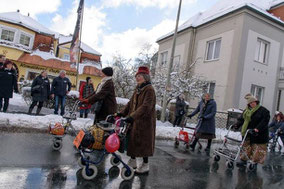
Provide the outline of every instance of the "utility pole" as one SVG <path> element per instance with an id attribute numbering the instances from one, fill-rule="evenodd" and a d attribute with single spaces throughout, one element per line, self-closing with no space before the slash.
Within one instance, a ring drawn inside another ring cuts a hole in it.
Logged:
<path id="1" fill-rule="evenodd" d="M 166 115 L 167 101 L 167 97 L 168 91 L 170 91 L 171 84 L 170 82 L 171 74 L 173 63 L 175 50 L 176 42 L 177 33 L 179 20 L 181 8 L 182 0 L 180 0 L 178 10 L 176 22 L 175 30 L 173 38 L 173 41 L 171 54 L 170 61 L 168 65 L 167 79 L 166 82 L 166 88 L 164 92 L 163 99 L 163 104 L 161 117 L 161 121 L 164 122 L 165 122 Z"/>

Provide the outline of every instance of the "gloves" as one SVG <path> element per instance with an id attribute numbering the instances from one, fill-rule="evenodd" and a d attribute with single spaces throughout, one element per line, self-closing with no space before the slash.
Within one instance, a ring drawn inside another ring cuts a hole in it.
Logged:
<path id="1" fill-rule="evenodd" d="M 134 121 L 135 120 L 131 117 L 127 117 L 124 121 L 127 123 L 133 123 Z"/>
<path id="2" fill-rule="evenodd" d="M 88 99 L 80 99 L 81 102 L 87 104 L 88 104 L 89 100 L 88 102 Z"/>
<path id="3" fill-rule="evenodd" d="M 115 113 L 114 116 L 117 117 L 122 117 L 124 115 L 122 113 L 118 112 L 119 113 Z"/>

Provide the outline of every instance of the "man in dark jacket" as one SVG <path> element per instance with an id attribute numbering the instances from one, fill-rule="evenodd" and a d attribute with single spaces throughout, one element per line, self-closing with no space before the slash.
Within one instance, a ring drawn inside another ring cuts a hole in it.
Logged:
<path id="1" fill-rule="evenodd" d="M 66 77 L 66 72 L 63 70 L 61 70 L 59 76 L 57 77 L 53 80 L 51 90 L 52 98 L 55 98 L 55 109 L 54 114 L 58 114 L 59 103 L 60 101 L 61 111 L 60 115 L 63 116 L 65 112 L 65 107 L 66 95 L 70 92 L 71 88 L 71 84 L 70 80 Z"/>
<path id="2" fill-rule="evenodd" d="M 42 71 L 40 75 L 35 78 L 32 84 L 31 89 L 32 103 L 30 107 L 29 108 L 28 114 L 31 114 L 33 109 L 37 104 L 38 102 L 38 106 L 36 111 L 36 115 L 40 115 L 39 114 L 43 105 L 44 101 L 47 101 L 50 94 L 50 83 L 47 77 L 47 71 Z"/>
<path id="3" fill-rule="evenodd" d="M 242 137 L 245 137 L 246 132 L 250 129 L 250 131 L 245 139 L 245 142 L 243 146 L 245 153 L 240 154 L 240 161 L 236 163 L 238 167 L 245 166 L 248 159 L 249 159 L 255 164 L 259 163 L 263 164 L 266 157 L 267 151 L 267 145 L 269 138 L 269 131 L 268 126 L 270 118 L 270 114 L 268 110 L 264 107 L 260 105 L 258 100 L 253 96 L 247 97 L 247 102 L 248 106 L 244 111 L 242 116 L 238 120 L 237 124 L 234 126 L 237 130 L 240 126 L 241 128 Z"/>
<path id="4" fill-rule="evenodd" d="M 182 120 L 184 113 L 185 115 L 185 110 L 186 104 L 184 100 L 184 96 L 183 94 L 179 94 L 181 95 L 177 96 L 176 101 L 175 117 L 175 119 L 173 124 L 174 128 L 175 126 L 179 126 Z"/>
<path id="5" fill-rule="evenodd" d="M 9 98 L 12 98 L 13 96 L 13 91 L 17 93 L 18 93 L 18 89 L 16 76 L 15 71 L 13 68 L 13 64 L 11 61 L 7 60 L 6 60 L 4 65 L 2 69 L 0 69 L 0 112 L 2 108 L 3 99 L 4 99 L 4 103 L 3 112 L 6 112 L 8 108 L 9 102 Z"/>

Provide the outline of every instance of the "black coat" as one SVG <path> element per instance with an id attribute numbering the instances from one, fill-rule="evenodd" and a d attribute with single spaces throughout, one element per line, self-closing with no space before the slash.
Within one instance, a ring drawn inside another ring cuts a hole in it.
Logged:
<path id="1" fill-rule="evenodd" d="M 252 144 L 263 144 L 268 143 L 269 139 L 269 131 L 268 126 L 270 118 L 270 113 L 267 109 L 262 106 L 251 116 L 251 120 L 248 125 L 247 129 L 258 129 L 259 131 L 257 135 L 248 134 L 249 139 Z M 244 121 L 243 116 L 242 116 L 238 119 L 237 126 L 237 127 L 241 127 L 243 125 Z"/>
<path id="2" fill-rule="evenodd" d="M 185 114 L 185 110 L 186 104 L 184 100 L 181 100 L 178 96 L 176 99 L 176 103 L 175 116 L 183 116 Z"/>
<path id="3" fill-rule="evenodd" d="M 199 120 L 197 126 L 196 125 L 197 131 L 195 132 L 205 134 L 215 134 L 215 117 L 217 109 L 217 107 L 216 103 L 214 99 L 211 99 L 205 104 L 204 100 L 201 100 L 199 104 L 193 113 L 190 114 L 190 116 L 193 116 L 199 112 Z"/>
<path id="4" fill-rule="evenodd" d="M 33 101 L 38 101 L 42 102 L 48 100 L 48 98 L 50 94 L 50 83 L 48 79 L 49 78 L 44 78 L 40 75 L 33 80 L 33 82 L 31 88 L 32 93 L 31 93 Z M 39 90 L 33 91 L 34 86 L 35 88 L 36 86 L 40 86 Z"/>
<path id="5" fill-rule="evenodd" d="M 12 70 L 5 69 L 4 68 L 0 69 L 0 97 L 3 98 L 12 98 L 13 96 L 13 92 L 14 90 L 17 94 L 18 92 L 17 79 L 15 73 L 15 72 L 12 68 Z"/>
<path id="6" fill-rule="evenodd" d="M 51 92 L 51 94 L 54 94 L 56 96 L 66 96 L 67 91 L 70 91 L 71 89 L 71 84 L 70 80 L 66 77 L 62 78 L 59 76 L 55 78 L 54 79 L 52 83 Z"/>

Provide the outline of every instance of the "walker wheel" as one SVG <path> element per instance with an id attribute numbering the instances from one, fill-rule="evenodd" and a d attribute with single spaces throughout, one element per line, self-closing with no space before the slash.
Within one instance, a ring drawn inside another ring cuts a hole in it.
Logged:
<path id="1" fill-rule="evenodd" d="M 85 167 L 87 163 L 85 160 L 84 161 L 82 157 L 80 157 L 77 162 L 79 163 L 77 164 L 81 167 Z M 87 155 L 86 158 L 88 160 L 90 160 L 90 156 Z"/>
<path id="2" fill-rule="evenodd" d="M 130 168 L 128 169 L 125 167 L 123 167 L 121 171 L 121 175 L 122 179 L 127 180 L 128 180 L 132 179 L 134 175 L 134 171 L 132 167 L 128 167 Z"/>
<path id="3" fill-rule="evenodd" d="M 214 155 L 213 157 L 215 162 L 221 161 L 220 160 L 220 156 L 218 155 Z"/>
<path id="4" fill-rule="evenodd" d="M 256 164 L 251 163 L 249 164 L 248 165 L 248 170 L 250 171 L 254 171 L 256 168 Z"/>
<path id="5" fill-rule="evenodd" d="M 235 169 L 234 168 L 234 163 L 231 161 L 227 161 L 226 164 L 227 168 L 231 170 Z"/>
<path id="6" fill-rule="evenodd" d="M 175 141 L 174 145 L 176 149 L 179 145 L 179 142 L 176 136 Z"/>
<path id="7" fill-rule="evenodd" d="M 117 154 L 118 158 L 114 156 L 113 155 L 110 159 L 110 162 L 112 166 L 118 166 L 121 162 L 120 161 L 121 157 L 122 156 L 118 155 Z"/>
<path id="8" fill-rule="evenodd" d="M 53 147 L 52 145 L 53 150 L 58 151 L 62 148 L 63 144 L 62 145 L 62 140 L 55 140 L 53 143 Z"/>
<path id="9" fill-rule="evenodd" d="M 98 172 L 98 170 L 96 166 L 94 165 L 90 165 L 89 167 L 88 165 L 88 169 L 85 165 L 85 167 L 83 167 L 82 173 L 82 177 L 87 180 L 91 180 L 95 178 Z"/>

